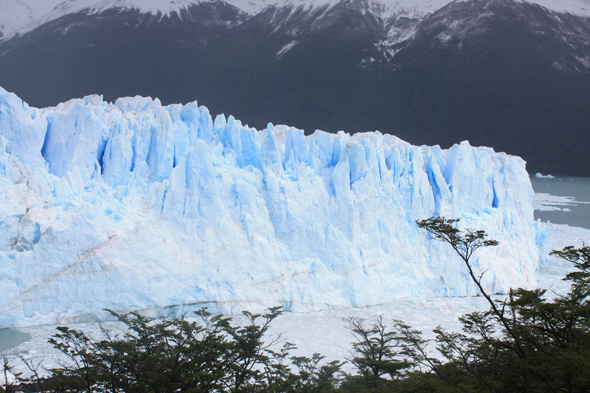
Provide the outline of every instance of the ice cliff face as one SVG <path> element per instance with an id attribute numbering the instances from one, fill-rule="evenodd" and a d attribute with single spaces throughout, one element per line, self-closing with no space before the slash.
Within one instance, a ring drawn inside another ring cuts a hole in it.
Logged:
<path id="1" fill-rule="evenodd" d="M 476 291 L 459 259 L 454 256 L 449 246 L 432 240 L 414 222 L 438 214 L 460 218 L 463 226 L 485 229 L 501 246 L 476 253 L 478 271 L 487 270 L 483 278 L 489 291 L 504 292 L 511 287 L 535 285 L 539 254 L 533 222 L 532 190 L 523 159 L 462 143 L 446 150 L 435 147 L 413 146 L 397 138 L 379 133 L 330 134 L 319 131 L 306 137 L 300 129 L 269 125 L 263 132 L 247 127 L 232 117 L 212 119 L 207 108 L 195 104 L 163 106 L 151 98 L 122 98 L 111 104 L 96 96 L 73 100 L 53 108 L 35 109 L 0 87 L 0 327 L 102 318 L 104 308 L 176 311 L 204 305 L 227 312 L 281 305 L 292 311 L 377 304 L 405 297 L 476 295 Z"/>

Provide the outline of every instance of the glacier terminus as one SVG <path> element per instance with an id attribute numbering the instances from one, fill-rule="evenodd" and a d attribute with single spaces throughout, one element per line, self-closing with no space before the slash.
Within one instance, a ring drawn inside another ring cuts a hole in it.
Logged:
<path id="1" fill-rule="evenodd" d="M 448 245 L 432 240 L 414 221 L 437 215 L 460 219 L 461 227 L 483 229 L 501 245 L 478 251 L 475 256 L 476 271 L 483 272 L 485 288 L 494 293 L 505 293 L 512 287 L 536 287 L 536 271 L 542 259 L 545 233 L 533 220 L 533 192 L 523 159 L 463 142 L 443 151 L 440 147 L 413 146 L 396 137 L 375 132 L 329 134 L 320 130 L 306 137 L 301 129 L 270 125 L 262 131 L 247 127 L 231 116 L 212 118 L 207 108 L 194 103 L 163 106 L 159 100 L 144 97 L 122 98 L 107 104 L 100 95 L 74 99 L 52 108 L 31 108 L 15 95 L 0 89 L 0 328 L 41 324 L 105 319 L 105 309 L 172 313 L 207 306 L 210 310 L 231 313 L 280 305 L 290 312 L 380 304 L 406 298 L 478 295 L 464 267 Z"/>

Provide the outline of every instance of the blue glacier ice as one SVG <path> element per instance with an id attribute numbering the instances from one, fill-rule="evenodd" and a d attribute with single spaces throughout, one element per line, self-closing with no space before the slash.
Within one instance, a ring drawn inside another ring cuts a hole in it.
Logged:
<path id="1" fill-rule="evenodd" d="M 107 103 L 99 95 L 71 100 L 54 108 L 36 109 L 0 87 L 0 327 L 104 319 L 105 310 L 177 310 L 206 305 L 227 313 L 281 305 L 291 312 L 379 304 L 406 298 L 477 295 L 464 267 L 448 245 L 431 240 L 414 222 L 438 214 L 461 219 L 461 226 L 486 230 L 501 246 L 477 251 L 476 271 L 485 271 L 483 278 L 487 290 L 503 294 L 512 287 L 534 287 L 541 254 L 533 217 L 533 192 L 523 159 L 464 142 L 443 151 L 440 147 L 413 146 L 395 137 L 377 132 L 332 134 L 318 131 L 308 137 L 299 129 L 270 125 L 261 132 L 243 125 L 239 120 L 221 115 L 213 120 L 206 107 L 194 104 L 162 106 L 158 99 L 134 97 Z"/>

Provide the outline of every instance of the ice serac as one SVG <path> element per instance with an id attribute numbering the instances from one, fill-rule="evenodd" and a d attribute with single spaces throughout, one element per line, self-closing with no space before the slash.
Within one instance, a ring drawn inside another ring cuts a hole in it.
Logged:
<path id="1" fill-rule="evenodd" d="M 534 286 L 540 257 L 533 222 L 533 191 L 522 159 L 463 143 L 444 151 L 440 147 L 413 146 L 395 137 L 379 133 L 333 134 L 317 131 L 308 137 L 299 129 L 270 125 L 261 132 L 243 125 L 232 117 L 211 117 L 206 107 L 195 104 L 164 106 L 148 97 L 123 98 L 108 104 L 98 96 L 72 100 L 53 108 L 33 109 L 13 94 L 0 90 L 0 327 L 104 318 L 104 309 L 175 311 L 204 306 L 227 312 L 281 305 L 292 311 L 369 305 L 410 297 L 477 295 L 464 267 L 448 245 L 433 241 L 414 222 L 438 214 L 461 219 L 461 226 L 485 229 L 501 246 L 477 251 L 476 271 L 484 271 L 485 288 L 498 294 L 512 287 Z"/>

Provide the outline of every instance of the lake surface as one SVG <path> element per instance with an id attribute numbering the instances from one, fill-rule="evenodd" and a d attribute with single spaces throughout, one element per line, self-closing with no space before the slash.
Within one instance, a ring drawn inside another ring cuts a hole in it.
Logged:
<path id="1" fill-rule="evenodd" d="M 19 331 L 10 329 L 0 329 L 0 353 L 10 349 L 19 345 L 29 340 L 31 337 L 29 334 L 23 333 Z"/>
<path id="2" fill-rule="evenodd" d="M 537 199 L 553 201 L 553 203 L 548 203 L 540 207 L 536 203 L 535 218 L 539 218 L 544 222 L 550 221 L 551 223 L 562 224 L 590 229 L 590 177 L 557 176 L 553 179 L 541 178 L 536 178 L 532 175 L 531 182 L 534 190 L 536 194 L 549 194 L 553 196 L 562 198 L 548 198 L 544 195 Z"/>

